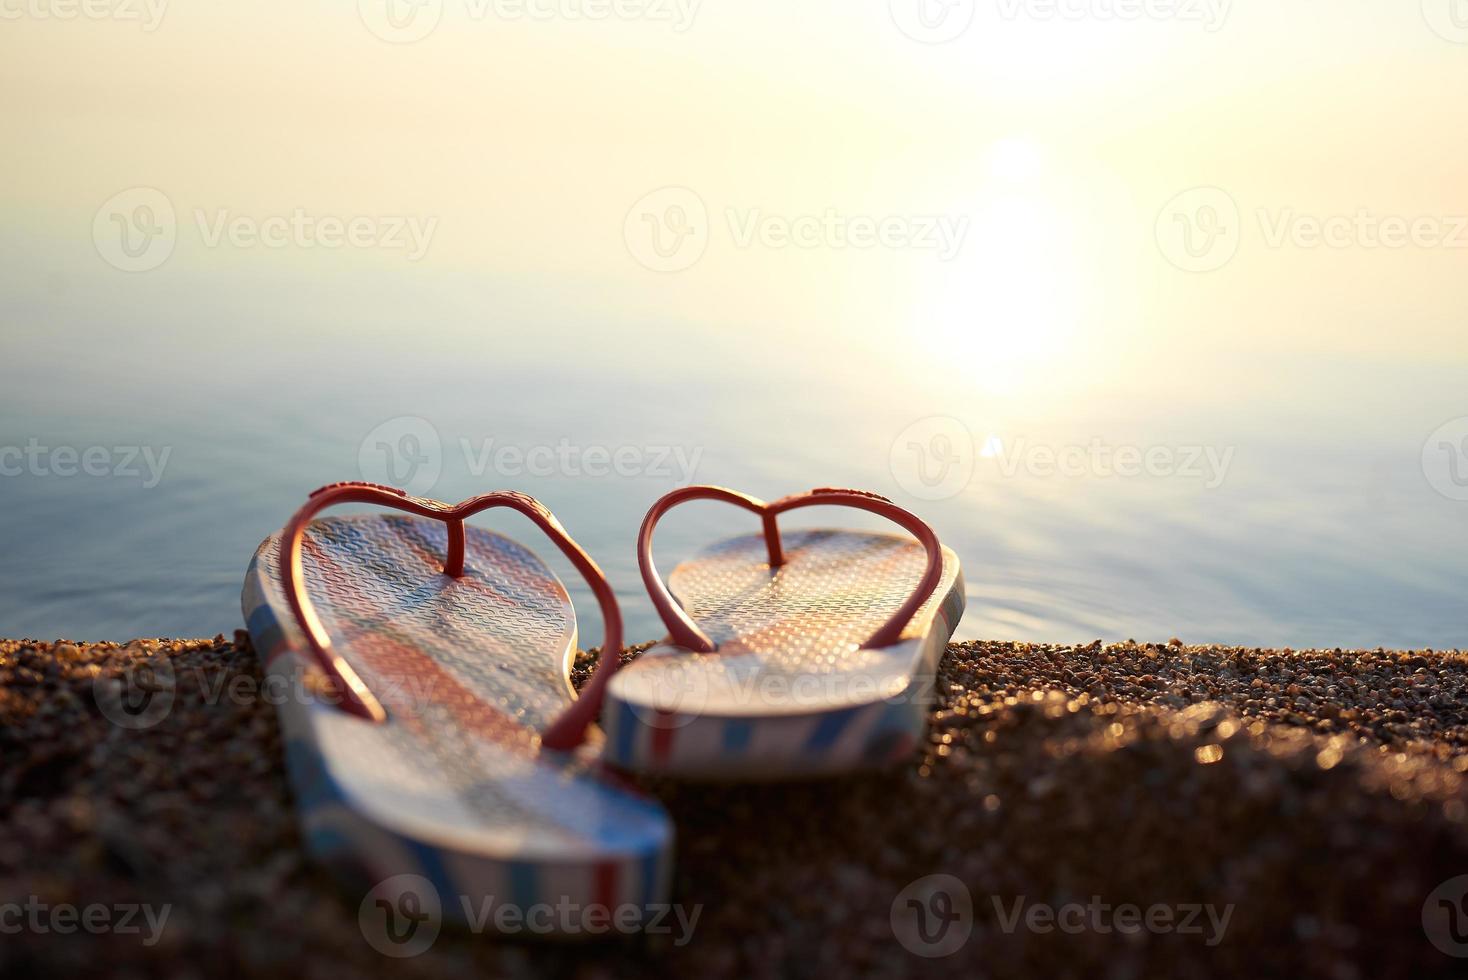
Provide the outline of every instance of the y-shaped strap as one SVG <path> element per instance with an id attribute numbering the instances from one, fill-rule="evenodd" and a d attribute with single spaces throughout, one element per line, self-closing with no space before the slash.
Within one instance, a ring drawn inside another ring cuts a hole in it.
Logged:
<path id="1" fill-rule="evenodd" d="M 600 605 L 605 629 L 599 666 L 579 696 L 542 734 L 542 746 L 565 751 L 583 742 L 586 730 L 598 713 L 607 682 L 617 668 L 622 647 L 621 613 L 613 592 L 601 569 L 568 535 L 551 512 L 531 496 L 506 490 L 474 497 L 455 505 L 413 496 L 395 488 L 363 483 L 338 483 L 314 491 L 307 504 L 294 515 L 283 532 L 278 571 L 291 609 L 317 662 L 336 685 L 346 711 L 377 723 L 386 720 L 386 711 L 346 660 L 337 653 L 304 588 L 301 550 L 305 530 L 314 515 L 329 507 L 349 503 L 369 503 L 444 522 L 449 530 L 443 574 L 457 578 L 464 574 L 465 520 L 483 510 L 506 506 L 524 515 L 546 533 L 585 578 Z"/>
<path id="2" fill-rule="evenodd" d="M 693 486 L 672 491 L 654 504 L 641 524 L 638 541 L 638 557 L 642 577 L 654 606 L 668 628 L 671 640 L 678 645 L 698 652 L 711 652 L 718 648 L 673 598 L 653 563 L 652 540 L 655 525 L 667 511 L 684 502 L 696 499 L 713 499 L 733 504 L 761 516 L 770 567 L 779 567 L 785 560 L 776 517 L 783 512 L 810 506 L 835 505 L 849 506 L 884 516 L 913 534 L 926 550 L 926 567 L 918 586 L 897 611 L 862 645 L 867 648 L 885 647 L 898 641 L 905 627 L 925 601 L 937 590 L 942 574 L 942 550 L 936 535 L 924 521 L 884 497 L 864 491 L 829 488 L 820 488 L 767 503 L 747 494 L 717 486 Z"/>

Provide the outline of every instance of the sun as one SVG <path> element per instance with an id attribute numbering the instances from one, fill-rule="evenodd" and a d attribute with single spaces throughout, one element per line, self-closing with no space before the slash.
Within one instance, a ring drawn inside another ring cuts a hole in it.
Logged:
<path id="1" fill-rule="evenodd" d="M 926 284 L 926 294 L 915 298 L 911 334 L 928 355 L 953 361 L 989 391 L 1011 394 L 1039 381 L 1042 374 L 1053 370 L 1075 333 L 1077 321 L 1076 297 L 1079 274 L 1070 258 L 1071 229 L 1066 217 L 1037 194 L 1005 189 L 976 204 L 965 244 L 956 258 Z M 1015 157 L 1005 154 L 1006 167 Z"/>

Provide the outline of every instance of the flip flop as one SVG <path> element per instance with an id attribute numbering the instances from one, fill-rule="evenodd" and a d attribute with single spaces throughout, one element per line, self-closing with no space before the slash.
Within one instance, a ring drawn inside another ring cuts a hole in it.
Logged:
<path id="1" fill-rule="evenodd" d="M 591 725 L 621 649 L 621 619 L 615 597 L 603 574 L 538 501 L 517 492 L 488 493 L 452 506 L 370 484 L 346 483 L 318 489 L 284 529 L 259 546 L 245 578 L 242 601 L 247 626 L 278 700 L 293 787 L 308 843 L 316 855 L 360 883 L 416 874 L 429 882 L 447 919 L 473 917 L 486 899 L 525 910 L 538 906 L 651 906 L 666 900 L 673 827 L 659 804 L 624 786 L 621 778 L 603 771 L 595 755 L 602 735 Z M 507 537 L 465 525 L 467 517 L 496 506 L 519 511 L 545 532 L 586 579 L 600 604 L 605 634 L 599 666 L 578 699 L 568 679 L 578 643 L 575 613 L 563 584 L 531 551 Z M 312 519 L 327 506 L 369 503 L 404 512 Z"/>
<path id="2" fill-rule="evenodd" d="M 643 580 L 670 636 L 610 679 L 603 718 L 609 763 L 628 770 L 693 778 L 769 779 L 830 774 L 889 763 L 908 756 L 924 729 L 936 667 L 962 614 L 966 597 L 959 562 L 922 520 L 883 497 L 855 490 L 819 489 L 768 503 L 729 489 L 696 485 L 669 493 L 650 509 L 639 530 L 638 555 Z M 672 507 L 694 499 L 719 500 L 761 516 L 763 532 L 722 541 L 676 567 L 665 585 L 652 560 L 653 529 Z M 800 508 L 835 504 L 886 516 L 916 538 L 852 530 L 778 530 L 776 516 Z"/>

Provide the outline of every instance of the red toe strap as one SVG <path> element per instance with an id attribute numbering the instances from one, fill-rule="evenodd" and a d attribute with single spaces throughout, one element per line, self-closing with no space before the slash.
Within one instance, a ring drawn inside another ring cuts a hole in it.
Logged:
<path id="1" fill-rule="evenodd" d="M 717 646 L 675 601 L 653 563 L 652 540 L 655 525 L 667 511 L 680 504 L 695 499 L 711 499 L 733 504 L 760 515 L 770 566 L 777 567 L 785 562 L 776 516 L 782 513 L 808 506 L 842 505 L 868 511 L 889 519 L 914 535 L 926 550 L 926 567 L 918 586 L 897 611 L 862 645 L 867 648 L 882 648 L 898 641 L 905 627 L 927 599 L 937 590 L 942 574 L 942 549 L 935 533 L 925 522 L 886 498 L 865 491 L 830 488 L 820 488 L 767 503 L 753 496 L 717 486 L 692 486 L 673 491 L 654 503 L 641 524 L 638 541 L 638 560 L 644 584 L 674 643 L 695 651 L 712 652 Z"/>
<path id="2" fill-rule="evenodd" d="M 503 491 L 476 496 L 455 505 L 409 495 L 400 489 L 365 483 L 337 483 L 318 489 L 292 518 L 283 532 L 278 569 L 288 602 L 315 659 L 337 685 L 345 710 L 378 723 L 386 719 L 386 711 L 350 665 L 337 653 L 304 588 L 301 552 L 305 529 L 314 516 L 328 507 L 349 503 L 370 503 L 447 523 L 448 537 L 443 573 L 455 578 L 463 575 L 466 519 L 484 510 L 505 506 L 527 516 L 556 544 L 587 581 L 599 603 L 604 623 L 602 654 L 596 671 L 577 699 L 542 733 L 542 745 L 563 751 L 578 746 L 598 712 L 606 685 L 619 663 L 622 646 L 622 627 L 619 607 L 607 579 L 595 562 L 571 539 L 551 512 L 535 499 L 519 492 Z"/>

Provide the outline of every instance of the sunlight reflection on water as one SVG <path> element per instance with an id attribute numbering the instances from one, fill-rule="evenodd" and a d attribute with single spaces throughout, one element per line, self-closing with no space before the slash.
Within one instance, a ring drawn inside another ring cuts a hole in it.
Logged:
<path id="1" fill-rule="evenodd" d="M 849 485 L 881 491 L 928 519 L 965 562 L 970 605 L 959 636 L 1067 641 L 1129 638 L 1297 645 L 1452 645 L 1461 625 L 1459 600 L 1448 584 L 1463 579 L 1464 559 L 1441 543 L 1461 530 L 1462 506 L 1432 493 L 1410 434 L 1432 417 L 1409 411 L 1393 433 L 1368 440 L 1329 428 L 1295 437 L 1172 405 L 1160 416 L 1099 397 L 1022 421 L 1014 411 L 991 420 L 948 386 L 891 383 L 859 397 L 878 367 L 775 383 L 715 354 L 689 354 L 696 383 L 622 367 L 605 378 L 600 365 L 618 361 L 610 349 L 554 363 L 494 354 L 488 341 L 468 354 L 415 355 L 409 370 L 391 345 L 345 347 L 328 361 L 281 368 L 270 351 L 239 352 L 217 377 L 185 362 L 144 382 L 103 356 L 63 390 L 30 374 L 3 389 L 4 445 L 167 446 L 169 463 L 157 488 L 144 488 L 145 477 L 6 477 L 0 633 L 88 639 L 210 634 L 239 626 L 237 591 L 252 549 L 321 483 L 386 474 L 361 462 L 379 450 L 362 444 L 371 431 L 409 414 L 429 421 L 441 473 L 428 490 L 452 500 L 495 487 L 519 488 L 542 498 L 609 573 L 626 607 L 630 637 L 653 638 L 662 632 L 641 590 L 632 550 L 644 509 L 691 470 L 695 481 L 728 484 L 769 497 L 816 485 Z M 917 467 L 940 462 L 894 441 L 919 418 L 942 413 L 965 426 L 953 447 L 973 471 L 958 487 L 929 500 Z M 1196 446 L 1234 449 L 1218 487 L 1204 462 L 1185 473 L 1180 452 L 1171 457 L 1174 471 L 1126 476 L 1095 466 L 1096 449 Z M 658 540 L 665 563 L 717 536 L 747 531 L 741 515 L 709 506 L 672 518 Z M 624 477 L 580 456 L 591 447 L 628 450 Z M 1067 475 L 1041 464 L 1068 449 L 1089 468 Z M 557 566 L 584 609 L 594 608 L 568 568 Z M 538 446 L 555 471 L 526 473 Z M 509 522 L 490 522 L 523 537 L 530 532 Z"/>

